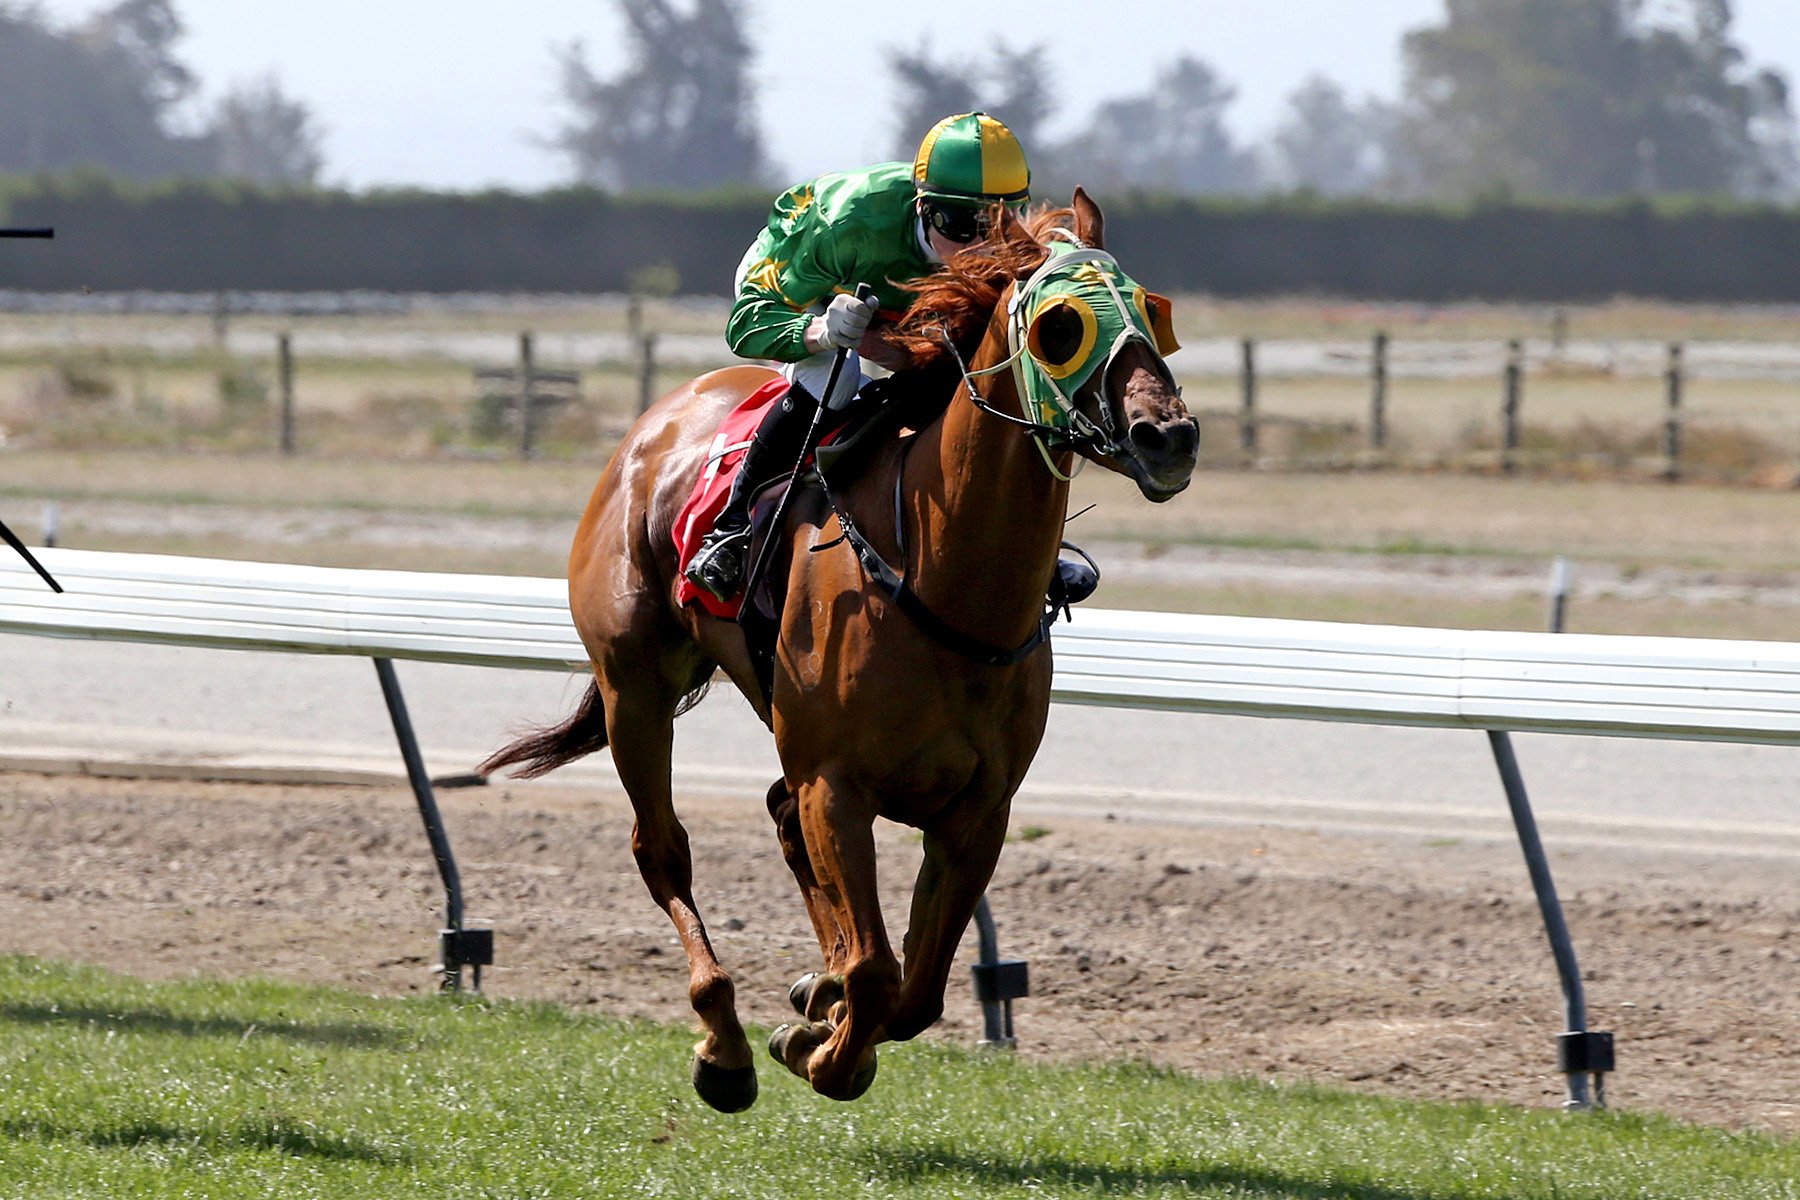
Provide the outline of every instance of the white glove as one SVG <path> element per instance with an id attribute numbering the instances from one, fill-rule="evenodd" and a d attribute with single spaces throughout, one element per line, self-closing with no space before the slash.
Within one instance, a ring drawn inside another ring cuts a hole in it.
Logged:
<path id="1" fill-rule="evenodd" d="M 859 344 L 878 311 L 878 305 L 874 300 L 864 301 L 850 294 L 839 294 L 834 297 L 822 316 L 815 317 L 808 330 L 809 340 L 818 350 L 833 349 L 855 349 Z"/>

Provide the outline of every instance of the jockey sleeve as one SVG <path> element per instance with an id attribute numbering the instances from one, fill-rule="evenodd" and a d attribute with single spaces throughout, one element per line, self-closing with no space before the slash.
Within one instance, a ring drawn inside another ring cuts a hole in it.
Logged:
<path id="1" fill-rule="evenodd" d="M 810 356 L 803 337 L 814 306 L 828 302 L 833 293 L 853 291 L 859 282 L 872 285 L 884 315 L 897 316 L 912 298 L 897 285 L 914 281 L 934 269 L 919 243 L 911 163 L 888 163 L 852 172 L 828 174 L 792 188 L 777 198 L 767 225 L 752 244 L 739 267 L 736 297 L 727 326 L 727 341 L 733 353 L 743 357 L 794 363 Z"/>

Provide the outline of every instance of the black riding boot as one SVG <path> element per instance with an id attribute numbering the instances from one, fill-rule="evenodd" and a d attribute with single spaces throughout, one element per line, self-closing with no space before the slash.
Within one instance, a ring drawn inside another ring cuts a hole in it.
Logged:
<path id="1" fill-rule="evenodd" d="M 796 383 L 761 421 L 746 451 L 724 508 L 694 554 L 684 573 L 691 582 L 723 601 L 734 595 L 742 584 L 751 534 L 749 512 L 750 501 L 763 486 L 794 470 L 819 402 Z"/>

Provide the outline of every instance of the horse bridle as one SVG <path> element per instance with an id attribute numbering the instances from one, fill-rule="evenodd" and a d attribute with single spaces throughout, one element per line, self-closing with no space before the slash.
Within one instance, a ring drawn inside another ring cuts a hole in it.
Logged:
<path id="1" fill-rule="evenodd" d="M 1003 411 L 982 396 L 975 380 L 1011 369 L 1016 375 L 1022 409 L 1026 390 L 1023 373 L 1030 358 L 1023 317 L 1028 298 L 1041 281 L 1072 266 L 1087 262 L 1117 263 L 1109 253 L 1088 247 L 1067 230 L 1057 229 L 1050 232 L 1075 244 L 1076 251 L 1049 258 L 1024 280 L 1015 282 L 1007 302 L 1009 355 L 991 367 L 970 368 L 946 327 L 940 325 L 939 334 L 957 364 L 969 401 L 986 414 L 1022 429 L 1032 438 L 1050 472 L 1065 483 L 1074 477 L 1057 468 L 1051 454 L 1069 448 L 1088 456 L 1118 460 L 1130 456 L 1132 449 L 1115 422 L 1113 398 L 1107 394 L 1107 378 L 1112 364 L 1126 345 L 1136 341 L 1150 347 L 1158 364 L 1163 361 L 1150 342 L 1128 322 L 1094 373 L 1096 382 L 1081 390 L 1095 392 L 1100 417 L 1098 424 L 1080 409 L 1080 391 L 1073 397 L 1063 397 L 1059 386 L 1055 389 L 1070 423 L 1067 427 Z M 1122 314 L 1127 312 L 1125 302 L 1109 275 L 1103 275 L 1108 289 Z M 1172 379 L 1167 380 L 1179 396 L 1180 389 Z"/>

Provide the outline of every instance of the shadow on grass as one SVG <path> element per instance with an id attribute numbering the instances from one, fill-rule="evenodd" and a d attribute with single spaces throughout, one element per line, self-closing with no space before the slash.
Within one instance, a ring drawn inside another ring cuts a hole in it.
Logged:
<path id="1" fill-rule="evenodd" d="M 1099 1195 L 1138 1195 L 1154 1189 L 1216 1189 L 1235 1196 L 1281 1198 L 1285 1200 L 1454 1200 L 1441 1192 L 1426 1192 L 1368 1184 L 1331 1182 L 1266 1171 L 1221 1166 L 1196 1168 L 1192 1170 L 1098 1166 L 1058 1157 L 1038 1157 L 1011 1164 L 995 1162 L 940 1147 L 911 1150 L 877 1150 L 871 1155 L 878 1169 L 900 1180 L 919 1184 L 954 1177 L 988 1187 L 1029 1188 L 1043 1185 Z"/>
<path id="2" fill-rule="evenodd" d="M 152 1008 L 90 1007 L 85 1005 L 0 1003 L 0 1021 L 28 1025 L 92 1025 L 103 1029 L 193 1037 L 218 1037 L 242 1040 L 250 1036 L 267 1036 L 310 1045 L 343 1048 L 395 1048 L 413 1043 L 382 1027 L 368 1024 L 285 1022 L 266 1024 L 225 1018 L 185 1018 Z"/>
<path id="3" fill-rule="evenodd" d="M 251 1119 L 225 1128 L 191 1128 L 155 1120 L 126 1121 L 87 1128 L 39 1119 L 0 1120 L 0 1137 L 60 1142 L 80 1142 L 99 1149 L 135 1148 L 147 1145 L 183 1146 L 213 1152 L 263 1151 L 280 1153 L 291 1157 L 395 1166 L 407 1164 L 408 1156 L 370 1144 L 362 1139 L 325 1132 L 278 1118 Z"/>

